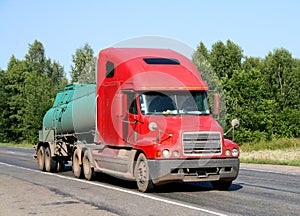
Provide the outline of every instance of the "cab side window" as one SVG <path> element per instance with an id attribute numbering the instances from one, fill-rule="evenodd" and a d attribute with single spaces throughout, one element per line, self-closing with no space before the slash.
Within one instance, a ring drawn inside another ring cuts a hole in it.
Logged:
<path id="1" fill-rule="evenodd" d="M 128 94 L 128 101 L 129 109 L 129 113 L 134 114 L 138 114 L 137 105 L 136 97 L 134 93 L 130 93 L 132 94 Z"/>

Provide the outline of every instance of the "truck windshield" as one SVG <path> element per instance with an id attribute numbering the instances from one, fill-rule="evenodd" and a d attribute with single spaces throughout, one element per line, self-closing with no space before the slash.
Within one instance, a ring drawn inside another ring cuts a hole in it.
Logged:
<path id="1" fill-rule="evenodd" d="M 206 115 L 210 114 L 208 106 L 206 92 L 202 91 L 185 91 L 183 92 L 150 92 L 142 93 L 139 95 L 141 111 L 143 115 Z"/>

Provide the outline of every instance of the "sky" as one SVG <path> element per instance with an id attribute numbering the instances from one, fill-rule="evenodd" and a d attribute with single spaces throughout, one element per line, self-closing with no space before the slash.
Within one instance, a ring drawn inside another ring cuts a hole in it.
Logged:
<path id="1" fill-rule="evenodd" d="M 186 1 L 180 0 L 153 0 L 149 1 L 133 0 L 122 1 L 112 0 L 43 0 L 0 0 L 0 68 L 6 70 L 9 59 L 13 55 L 18 59 L 23 59 L 27 52 L 30 44 L 37 40 L 43 44 L 47 57 L 57 61 L 64 66 L 65 71 L 68 75 L 72 61 L 72 55 L 87 42 L 96 54 L 102 49 L 113 46 L 117 43 L 125 40 L 147 36 L 154 36 L 177 41 L 195 50 L 201 41 L 209 50 L 215 42 L 231 40 L 242 48 L 245 56 L 264 57 L 276 48 L 285 48 L 296 58 L 300 58 L 300 0 L 244 0 L 190 0 Z"/>

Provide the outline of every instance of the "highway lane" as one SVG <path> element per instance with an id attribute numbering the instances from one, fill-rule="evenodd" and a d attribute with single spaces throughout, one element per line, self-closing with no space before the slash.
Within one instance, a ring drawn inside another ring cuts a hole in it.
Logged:
<path id="1" fill-rule="evenodd" d="M 36 162 L 32 157 L 33 153 L 33 149 L 20 149 L 5 147 L 0 147 L 0 177 L 9 176 L 13 178 L 46 188 L 53 192 L 77 199 L 73 202 L 88 204 L 116 215 L 187 215 L 299 215 L 300 209 L 300 172 L 285 172 L 285 170 L 271 171 L 264 171 L 262 167 L 249 169 L 241 168 L 239 176 L 234 182 L 229 191 L 214 191 L 209 183 L 180 184 L 179 183 L 160 186 L 151 194 L 143 194 L 138 192 L 134 182 L 121 180 L 108 176 L 102 174 L 97 181 L 89 182 L 82 180 L 78 180 L 73 177 L 69 166 L 69 171 L 57 174 L 46 174 L 39 171 Z M 24 167 L 24 169 L 16 168 L 18 167 Z M 74 188 L 79 188 L 79 190 L 74 190 Z M 5 164 L 11 164 L 11 167 Z"/>

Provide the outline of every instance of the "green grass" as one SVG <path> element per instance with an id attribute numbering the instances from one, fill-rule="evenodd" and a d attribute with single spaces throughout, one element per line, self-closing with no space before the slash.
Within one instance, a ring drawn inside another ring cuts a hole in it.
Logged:
<path id="1" fill-rule="evenodd" d="M 288 149 L 296 148 L 300 148 L 300 138 L 282 138 L 277 140 L 267 141 L 263 140 L 256 142 L 245 143 L 241 145 L 240 146 L 241 150 L 246 152 L 249 151 L 269 150 Z"/>
<path id="2" fill-rule="evenodd" d="M 33 144 L 27 143 L 23 142 L 25 143 L 0 143 L 0 146 L 6 146 L 13 147 L 28 148 L 33 148 Z"/>
<path id="3" fill-rule="evenodd" d="M 296 166 L 300 166 L 300 160 L 280 161 L 282 160 L 272 160 L 256 159 L 245 159 L 241 158 L 241 163 L 249 163 L 262 164 L 266 164 L 283 165 Z"/>
<path id="4" fill-rule="evenodd" d="M 289 139 L 281 139 L 270 141 L 262 141 L 249 143 L 245 143 L 240 146 L 241 152 L 240 159 L 242 163 L 270 164 L 283 165 L 300 166 L 300 138 L 293 138 Z M 33 144 L 27 143 L 0 143 L 0 146 L 6 146 L 28 148 L 33 148 Z"/>
<path id="5" fill-rule="evenodd" d="M 240 147 L 241 152 L 240 159 L 242 163 L 249 163 L 266 164 L 287 165 L 296 166 L 300 166 L 300 138 L 291 138 L 289 139 L 285 138 L 281 139 L 269 141 L 262 141 L 242 144 Z"/>

